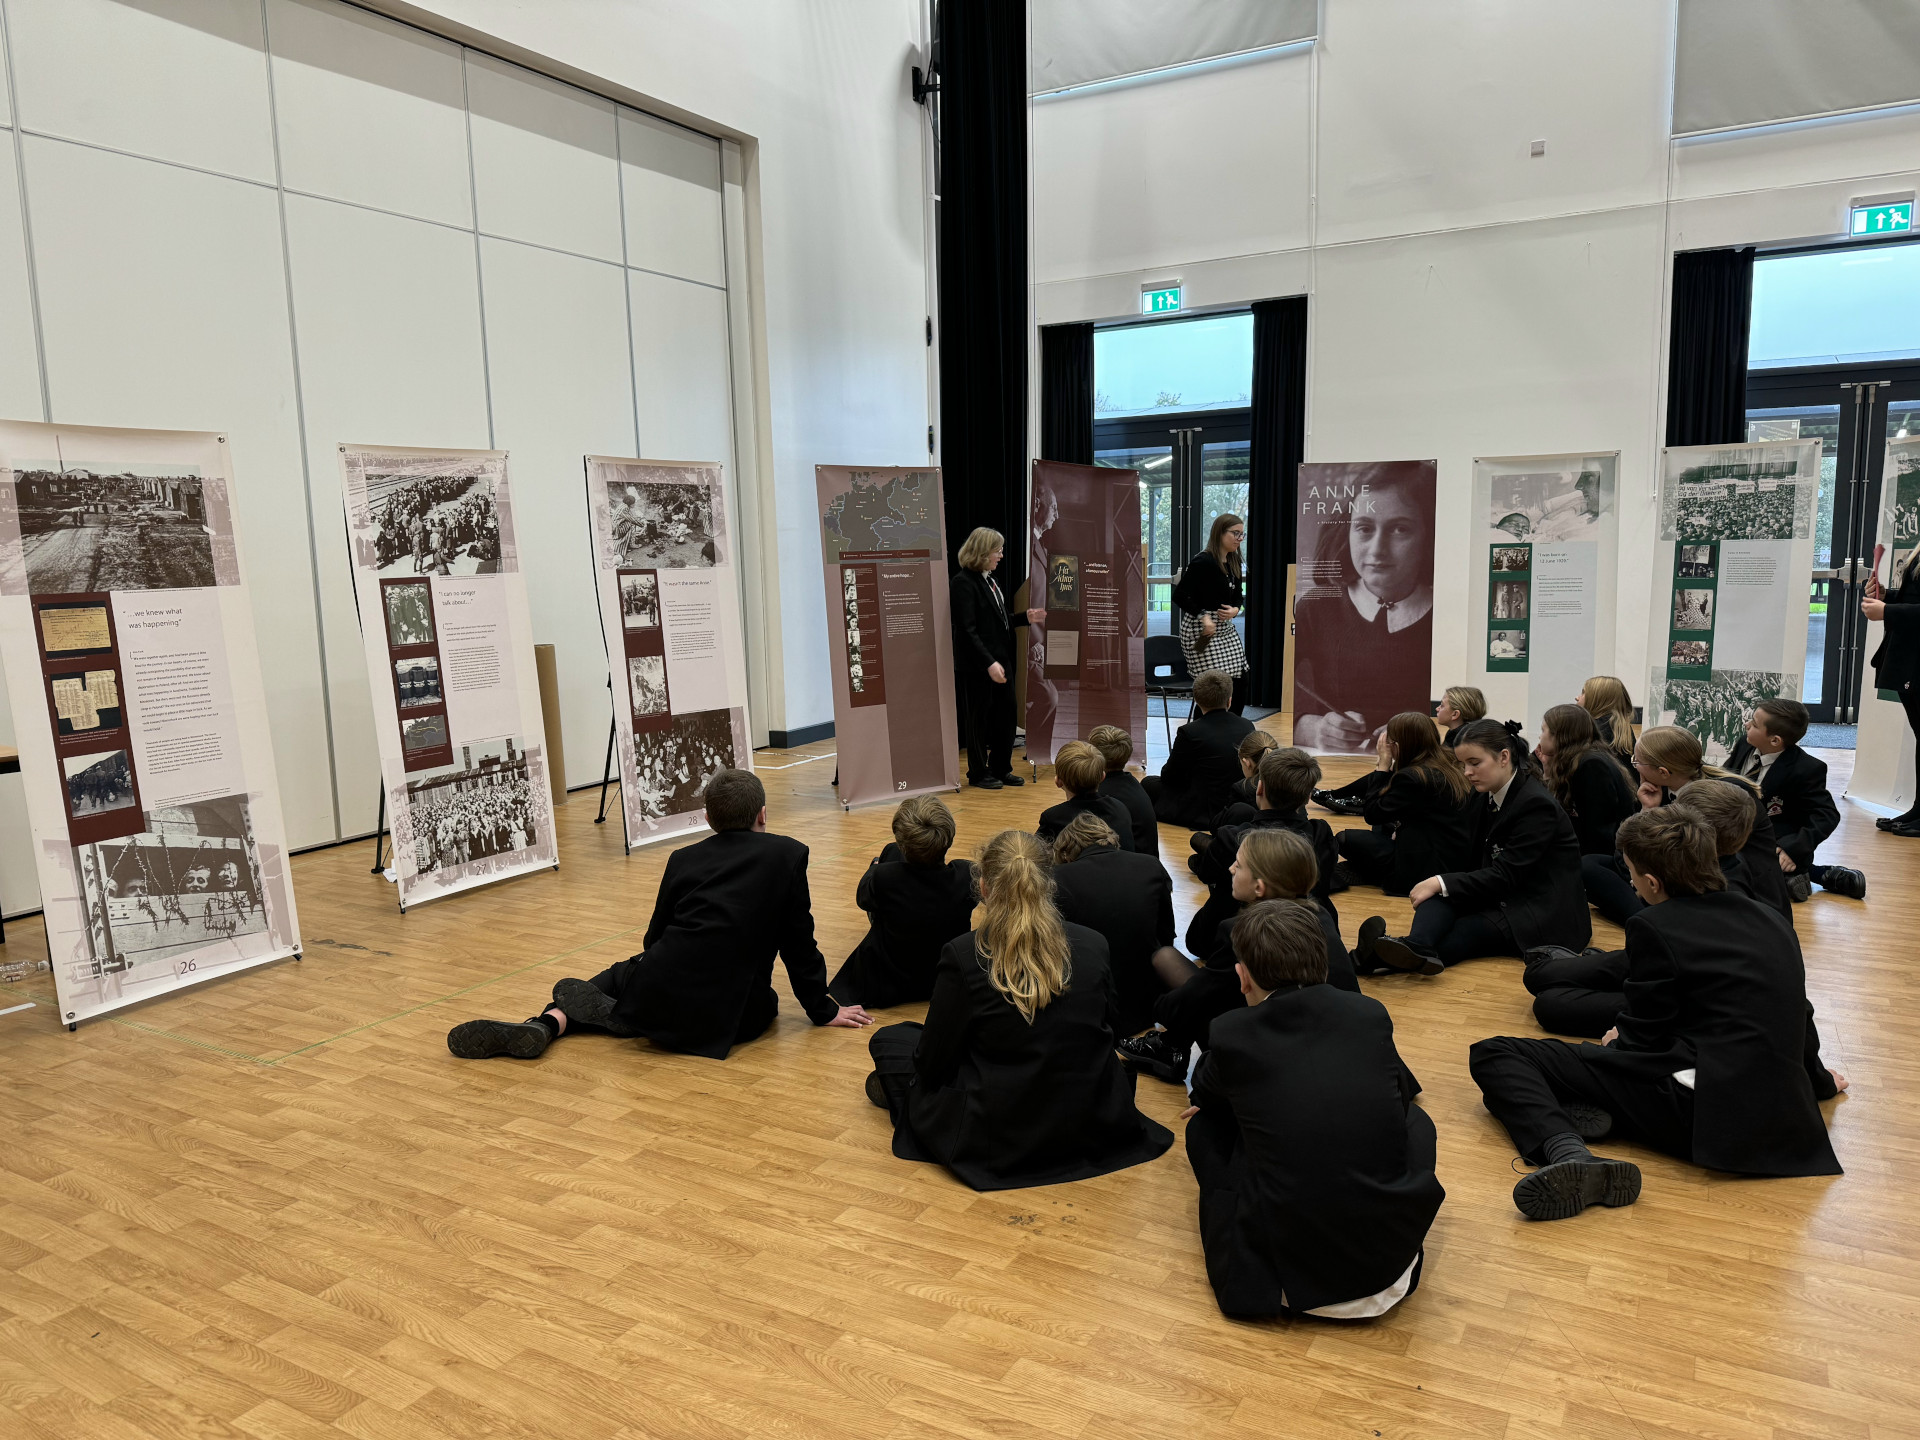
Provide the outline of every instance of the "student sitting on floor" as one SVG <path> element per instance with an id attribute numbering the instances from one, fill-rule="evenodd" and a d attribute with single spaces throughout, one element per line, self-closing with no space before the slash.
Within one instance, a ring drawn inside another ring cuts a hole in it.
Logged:
<path id="1" fill-rule="evenodd" d="M 940 951 L 948 941 L 969 931 L 974 904 L 971 866 L 967 861 L 946 859 L 957 828 L 953 814 L 939 798 L 927 794 L 901 802 L 892 819 L 893 839 L 860 877 L 855 902 L 870 918 L 869 931 L 828 984 L 834 999 L 870 1009 L 929 999 Z"/>
<path id="2" fill-rule="evenodd" d="M 1066 792 L 1068 799 L 1042 812 L 1036 827 L 1038 837 L 1049 844 L 1073 820 L 1082 814 L 1095 814 L 1114 831 L 1119 849 L 1133 851 L 1131 820 L 1125 805 L 1119 800 L 1099 793 L 1108 772 L 1105 758 L 1099 750 L 1086 741 L 1072 741 L 1060 747 L 1054 762 L 1056 786 Z M 1154 863 L 1160 865 L 1155 846 Z"/>
<path id="3" fill-rule="evenodd" d="M 1385 936 L 1385 920 L 1377 915 L 1362 923 L 1356 955 L 1358 964 L 1431 975 L 1463 960 L 1488 955 L 1520 955 L 1533 946 L 1555 944 L 1582 949 L 1591 937 L 1591 919 L 1580 883 L 1580 858 L 1572 824 L 1544 784 L 1533 775 L 1517 724 L 1480 720 L 1465 727 L 1455 747 L 1470 785 L 1486 799 L 1475 806 L 1472 868 L 1430 876 L 1414 886 L 1409 895 L 1416 908 L 1410 932 L 1404 939 Z"/>
<path id="4" fill-rule="evenodd" d="M 1170 1083 L 1184 1083 L 1193 1045 L 1206 1049 L 1211 1019 L 1244 1003 L 1233 970 L 1232 933 L 1236 915 L 1230 913 L 1221 921 L 1201 966 L 1172 950 L 1155 953 L 1154 967 L 1165 992 L 1155 1003 L 1152 1016 L 1160 1028 L 1120 1042 L 1119 1049 L 1126 1062 Z M 1282 829 L 1253 829 L 1242 839 L 1229 876 L 1236 912 L 1262 900 L 1303 899 L 1313 903 L 1325 946 L 1328 984 L 1358 993 L 1353 964 L 1331 911 L 1311 898 L 1319 880 L 1313 850 L 1297 833 Z"/>
<path id="5" fill-rule="evenodd" d="M 1431 723 L 1437 725 L 1444 736 L 1435 738 L 1449 751 L 1454 748 L 1462 727 L 1486 716 L 1486 701 L 1481 689 L 1469 686 L 1454 686 L 1447 689 L 1437 707 Z M 1364 815 L 1366 804 L 1386 786 L 1389 776 L 1387 769 L 1377 766 L 1374 770 L 1347 785 L 1334 790 L 1316 790 L 1312 798 L 1316 803 L 1341 815 L 1358 816 Z"/>
<path id="6" fill-rule="evenodd" d="M 1199 1189 L 1199 1226 L 1209 1280 L 1222 1313 L 1241 1320 L 1300 1314 L 1354 1320 L 1382 1316 L 1418 1287 L 1425 1238 L 1445 1194 L 1435 1175 L 1436 1133 L 1432 1120 L 1414 1102 L 1410 1076 L 1397 1053 L 1390 1016 L 1377 1000 L 1326 985 L 1325 959 L 1311 902 L 1271 901 L 1248 907 L 1234 926 L 1235 977 L 1247 1003 L 1213 1022 L 1211 1046 L 1195 1070 L 1185 1143 Z"/>
<path id="7" fill-rule="evenodd" d="M 1827 785 L 1827 765 L 1800 747 L 1810 722 L 1805 705 L 1790 699 L 1767 699 L 1755 706 L 1743 739 L 1734 745 L 1725 768 L 1755 784 L 1775 833 L 1779 869 L 1787 875 L 1786 886 L 1792 902 L 1808 901 L 1813 883 L 1846 898 L 1865 899 L 1867 878 L 1857 869 L 1815 863 L 1815 851 L 1838 827 L 1839 813 Z"/>
<path id="8" fill-rule="evenodd" d="M 1403 712 L 1390 720 L 1378 744 L 1378 773 L 1385 781 L 1362 810 L 1370 828 L 1343 829 L 1335 839 L 1354 881 L 1376 885 L 1391 895 L 1404 896 L 1422 879 L 1471 865 L 1475 796 L 1455 751 L 1445 746 L 1432 720 L 1417 712 Z"/>
<path id="9" fill-rule="evenodd" d="M 891 1114 L 895 1157 L 939 1163 L 976 1191 L 1054 1184 L 1098 1176 L 1156 1158 L 1171 1146 L 1173 1135 L 1135 1109 L 1132 1079 L 1114 1054 L 1114 998 L 1105 939 L 1093 931 L 1063 922 L 1054 904 L 1046 850 L 1032 834 L 1005 830 L 987 842 L 976 866 L 980 906 L 975 929 L 943 949 L 925 1024 L 900 1023 L 876 1030 L 869 1047 L 875 1067 L 867 1082 L 867 1096 Z"/>
<path id="10" fill-rule="evenodd" d="M 1791 926 L 1777 914 L 1724 888 L 1711 831 L 1699 814 L 1682 805 L 1629 817 L 1617 836 L 1633 885 L 1646 905 L 1627 925 L 1627 1006 L 1601 1045 L 1571 1045 L 1552 1039 L 1501 1037 L 1479 1041 L 1470 1049 L 1470 1072 L 1523 1158 L 1541 1167 L 1515 1185 L 1514 1202 L 1532 1220 L 1566 1219 L 1592 1204 L 1630 1204 L 1641 1192 L 1641 1172 L 1632 1162 L 1594 1157 L 1586 1142 L 1613 1134 L 1709 1169 L 1763 1177 L 1841 1174 L 1817 1103 L 1846 1088 L 1845 1076 L 1822 1066 L 1800 950 Z"/>
<path id="11" fill-rule="evenodd" d="M 1209 824 L 1209 828 L 1215 828 L 1224 823 L 1230 823 L 1225 818 L 1238 806 L 1255 807 L 1259 760 L 1265 754 L 1278 746 L 1278 740 L 1268 732 L 1255 730 L 1240 741 L 1238 753 L 1243 778 L 1230 788 L 1227 802 Z"/>
<path id="12" fill-rule="evenodd" d="M 1210 670 L 1194 678 L 1192 697 L 1200 713 L 1177 730 L 1170 753 L 1159 775 L 1146 778 L 1142 783 L 1160 822 L 1195 829 L 1206 826 L 1225 805 L 1229 791 L 1240 777 L 1238 745 L 1255 728 L 1252 722 L 1228 709 L 1233 693 L 1233 680 L 1223 672 Z"/>
<path id="13" fill-rule="evenodd" d="M 1116 1034 L 1132 1035 L 1151 1023 L 1153 1003 L 1166 988 L 1156 973 L 1164 951 L 1173 958 L 1181 958 L 1173 947 L 1175 924 L 1170 877 L 1156 856 L 1140 855 L 1120 849 L 1111 826 L 1091 812 L 1078 815 L 1053 841 L 1055 901 L 1064 922 L 1099 932 L 1108 942 L 1109 966 L 1117 1003 Z"/>
<path id="14" fill-rule="evenodd" d="M 1196 852 L 1189 860 L 1190 871 L 1209 887 L 1209 897 L 1190 922 L 1185 938 L 1189 953 L 1205 957 L 1216 945 L 1215 933 L 1222 920 L 1238 909 L 1230 889 L 1229 872 L 1245 835 L 1265 828 L 1293 831 L 1311 845 L 1318 871 L 1312 893 L 1336 917 L 1330 893 L 1338 852 L 1332 830 L 1325 821 L 1307 816 L 1304 804 L 1322 775 L 1318 761 L 1295 746 L 1269 750 L 1261 759 L 1254 808 L 1236 807 L 1227 813 L 1228 822 L 1209 835 L 1192 837 Z"/>
<path id="15" fill-rule="evenodd" d="M 703 798 L 712 836 L 669 855 L 641 952 L 590 980 L 562 979 L 553 987 L 551 1007 L 522 1023 L 478 1019 L 455 1026 L 447 1036 L 448 1049 L 459 1058 L 537 1058 L 558 1035 L 578 1028 L 647 1039 L 664 1048 L 723 1060 L 731 1047 L 761 1035 L 774 1021 L 779 1001 L 770 983 L 775 953 L 783 960 L 796 998 L 814 1024 L 857 1028 L 872 1023 L 862 1007 L 839 1005 L 828 993 L 825 964 L 815 940 L 806 871 L 809 849 L 798 841 L 767 832 L 764 787 L 752 772 L 723 769 L 707 782 Z"/>
<path id="16" fill-rule="evenodd" d="M 1542 733 L 1533 753 L 1548 786 L 1573 822 L 1582 855 L 1614 855 L 1614 834 L 1620 822 L 1641 808 L 1636 795 L 1637 780 L 1614 751 L 1599 740 L 1591 714 L 1575 703 L 1552 706 L 1543 715 Z"/>
<path id="17" fill-rule="evenodd" d="M 1094 727 L 1088 736 L 1088 742 L 1102 754 L 1108 770 L 1100 786 L 1100 795 L 1121 802 L 1129 815 L 1133 852 L 1158 858 L 1159 852 L 1158 822 L 1152 804 L 1140 782 L 1127 767 L 1133 755 L 1132 740 L 1125 729 L 1111 725 Z"/>
<path id="18" fill-rule="evenodd" d="M 1631 765 L 1635 746 L 1634 709 L 1628 690 L 1623 682 L 1613 676 L 1594 676 L 1585 682 L 1574 702 L 1590 713 L 1598 740 L 1609 747 L 1626 764 Z"/>

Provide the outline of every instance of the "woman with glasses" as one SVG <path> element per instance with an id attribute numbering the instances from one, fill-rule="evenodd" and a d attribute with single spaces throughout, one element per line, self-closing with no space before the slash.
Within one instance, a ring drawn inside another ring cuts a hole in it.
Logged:
<path id="1" fill-rule="evenodd" d="M 1233 679 L 1232 713 L 1242 714 L 1246 705 L 1248 663 L 1240 633 L 1233 623 L 1245 605 L 1241 551 L 1246 533 L 1243 519 L 1230 513 L 1220 515 L 1213 523 L 1206 548 L 1187 563 L 1172 594 L 1178 617 L 1178 636 L 1189 674 L 1196 676 L 1207 670 L 1219 670 Z"/>

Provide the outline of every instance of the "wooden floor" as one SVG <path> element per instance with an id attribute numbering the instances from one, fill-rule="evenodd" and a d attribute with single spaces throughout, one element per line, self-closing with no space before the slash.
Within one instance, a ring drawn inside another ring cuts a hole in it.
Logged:
<path id="1" fill-rule="evenodd" d="M 638 948 L 666 850 L 622 854 L 618 823 L 595 827 L 590 791 L 561 809 L 561 869 L 400 914 L 361 844 L 294 860 L 307 959 L 225 980 L 65 1034 L 43 983 L 0 989 L 0 1004 L 44 1003 L 0 1019 L 0 1434 L 11 1440 L 174 1437 L 829 1437 L 1542 1436 L 1883 1437 L 1920 1435 L 1920 1000 L 1914 920 L 1920 844 L 1883 837 L 1853 805 L 1824 855 L 1863 867 L 1873 888 L 1865 905 L 1818 894 L 1797 913 L 1828 1056 L 1852 1075 L 1853 1093 L 1826 1108 L 1845 1177 L 1741 1182 L 1619 1147 L 1647 1171 L 1640 1203 L 1558 1224 L 1528 1224 L 1510 1205 L 1514 1157 L 1465 1070 L 1468 1043 L 1491 1033 L 1535 1034 L 1515 960 L 1477 961 L 1438 978 L 1362 982 L 1389 1007 L 1438 1129 L 1442 1206 L 1418 1294 L 1378 1324 L 1232 1324 L 1219 1317 L 1204 1278 L 1185 1152 L 1090 1183 L 977 1196 L 935 1168 L 892 1160 L 886 1118 L 864 1099 L 865 1033 L 809 1027 L 788 998 L 775 1031 L 719 1064 L 598 1037 L 569 1038 L 538 1062 L 456 1062 L 442 1038 L 460 1018 L 529 1015 L 560 976 L 589 974 Z M 761 757 L 775 826 L 808 842 L 821 945 L 836 964 L 863 930 L 851 899 L 856 876 L 886 836 L 889 809 L 838 810 L 830 743 Z M 1050 785 L 956 797 L 966 849 L 1058 797 Z M 1398 926 L 1406 906 L 1359 890 L 1339 898 L 1345 934 L 1376 908 Z M 1197 901 L 1182 830 L 1161 835 L 1186 916 Z M 1143 1079 L 1139 1103 L 1177 1131 L 1180 1091 Z M 15 955 L 41 951 L 37 920 L 7 927 Z M 1837 792 L 1853 757 L 1828 753 Z"/>

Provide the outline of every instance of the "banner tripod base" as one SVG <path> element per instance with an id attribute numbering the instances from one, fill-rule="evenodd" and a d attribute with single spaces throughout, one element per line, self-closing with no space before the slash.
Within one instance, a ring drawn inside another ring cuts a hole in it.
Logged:
<path id="1" fill-rule="evenodd" d="M 603 766 L 603 779 L 600 797 L 599 810 L 594 824 L 604 824 L 606 817 L 606 809 L 609 786 L 614 782 L 612 774 L 617 728 L 617 719 L 610 719 L 609 737 L 605 760 Z"/>

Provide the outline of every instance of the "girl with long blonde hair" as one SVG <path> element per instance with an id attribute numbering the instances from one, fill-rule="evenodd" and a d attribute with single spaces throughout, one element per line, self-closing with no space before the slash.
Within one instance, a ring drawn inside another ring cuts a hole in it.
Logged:
<path id="1" fill-rule="evenodd" d="M 1611 748 L 1626 762 L 1630 762 L 1634 751 L 1633 706 L 1628 690 L 1622 681 L 1613 676 L 1595 676 L 1586 681 L 1574 702 L 1592 715 L 1596 732 L 1601 742 Z"/>

